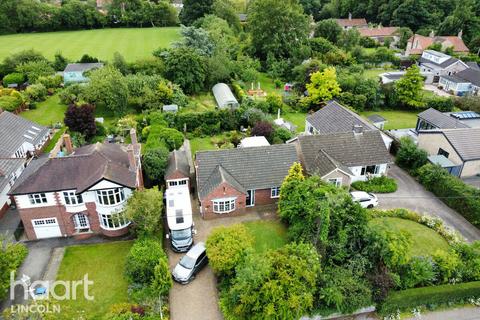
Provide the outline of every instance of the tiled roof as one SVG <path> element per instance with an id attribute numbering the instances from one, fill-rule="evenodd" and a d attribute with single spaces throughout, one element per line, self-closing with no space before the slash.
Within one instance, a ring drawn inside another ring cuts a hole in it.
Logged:
<path id="1" fill-rule="evenodd" d="M 340 26 L 345 27 L 365 26 L 368 25 L 368 24 L 365 18 L 358 18 L 356 19 L 336 19 L 337 22 Z"/>
<path id="2" fill-rule="evenodd" d="M 103 63 L 71 63 L 73 64 L 68 64 L 64 71 L 65 72 L 84 72 L 92 69 L 99 68 L 103 67 Z"/>
<path id="3" fill-rule="evenodd" d="M 457 36 L 438 36 L 436 37 L 435 38 L 435 42 L 439 42 L 443 43 L 447 42 L 451 43 L 453 47 L 453 51 L 458 52 L 469 52 L 468 48 L 465 44 L 462 39 Z"/>
<path id="4" fill-rule="evenodd" d="M 251 189 L 265 189 L 281 185 L 292 164 L 298 160 L 295 146 L 290 144 L 279 144 L 270 146 L 243 148 L 224 150 L 196 152 L 196 158 L 198 189 L 200 198 L 205 197 L 209 191 L 220 183 L 220 181 L 228 181 L 233 187 L 246 190 Z"/>
<path id="5" fill-rule="evenodd" d="M 362 166 L 391 163 L 392 159 L 385 146 L 380 131 L 366 131 L 361 134 L 354 134 L 354 132 L 304 136 L 298 136 L 298 141 L 300 148 L 300 153 L 308 174 L 316 173 L 323 176 L 337 168 L 350 173 L 347 167 Z"/>
<path id="6" fill-rule="evenodd" d="M 431 37 L 414 34 L 408 41 L 413 43 L 413 48 L 409 50 L 413 54 L 420 54 L 430 46 L 436 42 L 443 44 L 447 42 L 453 46 L 453 52 L 468 52 L 469 50 L 464 43 L 462 39 L 457 36 L 441 36 Z"/>
<path id="7" fill-rule="evenodd" d="M 366 130 L 378 130 L 373 126 L 354 112 L 341 105 L 335 101 L 330 101 L 321 109 L 311 115 L 307 116 L 307 121 L 321 134 L 329 133 L 350 132 L 352 131 L 354 126 L 357 125 L 362 126 Z"/>
<path id="8" fill-rule="evenodd" d="M 459 78 L 467 81 L 471 83 L 476 86 L 480 87 L 480 70 L 469 68 L 466 69 L 461 71 L 455 74 L 455 76 Z"/>
<path id="9" fill-rule="evenodd" d="M 190 167 L 188 162 L 188 158 L 186 154 L 184 149 L 183 148 L 181 149 L 172 151 L 169 155 L 168 160 L 168 164 L 166 169 L 165 176 L 166 177 L 170 176 L 173 173 L 178 170 L 179 171 L 186 176 L 190 176 Z"/>
<path id="10" fill-rule="evenodd" d="M 464 128 L 462 129 L 457 129 L 443 130 L 442 132 L 447 139 L 457 152 L 461 158 L 465 161 L 472 160 L 480 160 L 480 128 Z"/>
<path id="11" fill-rule="evenodd" d="M 73 154 L 65 157 L 49 158 L 45 156 L 32 161 L 26 169 L 19 180 L 17 180 L 10 193 L 13 194 L 24 194 L 74 189 L 77 193 L 81 193 L 103 179 L 131 188 L 136 188 L 136 172 L 129 169 L 129 162 L 127 153 L 122 145 L 112 144 L 102 144 L 98 143 L 76 149 Z"/>
<path id="12" fill-rule="evenodd" d="M 49 131 L 49 129 L 45 127 L 23 118 L 7 111 L 0 112 L 0 157 L 12 157 L 17 150 L 21 147 L 24 142 L 28 142 L 35 146 L 40 143 L 43 138 Z"/>
<path id="13" fill-rule="evenodd" d="M 20 158 L 0 158 L 0 190 L 4 190 L 5 187 L 8 183 L 10 179 L 12 173 L 14 172 L 24 164 L 25 160 L 26 159 Z"/>
<path id="14" fill-rule="evenodd" d="M 440 129 L 466 128 L 468 128 L 468 126 L 455 119 L 452 117 L 432 108 L 430 108 L 418 114 L 418 117 L 428 122 L 434 126 Z"/>
<path id="15" fill-rule="evenodd" d="M 358 30 L 361 36 L 366 37 L 380 37 L 384 36 L 385 37 L 394 35 L 397 32 L 398 28 L 396 27 L 379 27 L 375 28 L 359 28 Z"/>
<path id="16" fill-rule="evenodd" d="M 441 68 L 446 68 L 461 60 L 451 57 L 447 60 L 441 63 L 437 63 L 434 61 L 430 60 L 420 57 L 419 62 L 425 64 L 429 64 L 440 67 Z"/>

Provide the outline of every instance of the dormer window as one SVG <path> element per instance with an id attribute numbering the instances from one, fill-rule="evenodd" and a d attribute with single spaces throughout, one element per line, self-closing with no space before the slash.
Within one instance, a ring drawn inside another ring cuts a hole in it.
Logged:
<path id="1" fill-rule="evenodd" d="M 66 205 L 76 205 L 83 204 L 83 199 L 82 195 L 78 194 L 78 195 L 73 191 L 69 191 L 67 192 L 63 192 L 63 194 L 64 200 Z"/>

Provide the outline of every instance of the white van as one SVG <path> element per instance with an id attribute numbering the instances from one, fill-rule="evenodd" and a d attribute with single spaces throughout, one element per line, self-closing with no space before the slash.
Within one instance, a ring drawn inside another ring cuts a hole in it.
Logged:
<path id="1" fill-rule="evenodd" d="M 168 188 L 165 193 L 166 195 L 166 212 L 169 231 L 166 236 L 170 241 L 173 250 L 177 252 L 186 252 L 193 246 L 193 236 L 196 232 L 194 229 L 191 204 L 189 190 L 187 186 L 176 187 Z"/>

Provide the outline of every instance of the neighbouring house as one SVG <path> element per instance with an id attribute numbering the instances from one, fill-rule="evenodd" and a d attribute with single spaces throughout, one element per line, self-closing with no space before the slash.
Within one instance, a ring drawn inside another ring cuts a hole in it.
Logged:
<path id="1" fill-rule="evenodd" d="M 244 212 L 248 208 L 276 203 L 280 193 L 280 187 L 290 168 L 298 159 L 295 145 L 287 144 L 274 145 L 259 147 L 239 148 L 227 150 L 207 151 L 197 152 L 195 162 L 197 181 L 198 198 L 200 203 L 200 210 L 203 218 L 207 219 L 227 214 L 231 215 Z"/>
<path id="2" fill-rule="evenodd" d="M 379 26 L 374 28 L 359 28 L 358 30 L 361 36 L 370 38 L 383 45 L 387 39 L 391 39 L 391 46 L 395 46 L 399 42 L 400 38 L 398 32 L 398 27 L 385 27 Z"/>
<path id="3" fill-rule="evenodd" d="M 69 135 L 64 136 L 64 141 L 68 154 L 61 157 L 50 157 L 44 156 L 32 161 L 11 189 L 10 195 L 14 197 L 28 239 L 33 240 L 46 238 L 75 236 L 81 238 L 99 234 L 110 237 L 120 236 L 127 233 L 130 222 L 120 213 L 134 190 L 143 187 L 143 181 L 140 157 L 141 147 L 136 138 L 136 132 L 132 128 L 131 133 L 132 144 L 127 146 L 118 144 L 98 143 L 73 149 Z"/>
<path id="4" fill-rule="evenodd" d="M 185 142 L 180 149 L 172 151 L 169 155 L 168 162 L 164 177 L 166 182 L 167 187 L 186 186 L 190 189 L 192 187 L 191 182 L 194 176 L 193 167 L 193 162 L 191 158 L 191 153 L 188 145 Z"/>
<path id="5" fill-rule="evenodd" d="M 50 129 L 30 121 L 12 113 L 0 110 L 0 218 L 4 215 L 12 201 L 11 197 L 8 195 L 12 186 L 28 164 L 32 156 L 39 153 L 49 141 L 50 137 Z"/>
<path id="6" fill-rule="evenodd" d="M 368 24 L 365 18 L 359 18 L 353 19 L 351 13 L 349 13 L 349 15 L 348 19 L 336 19 L 336 22 L 345 30 L 351 29 L 354 28 L 367 28 Z"/>
<path id="7" fill-rule="evenodd" d="M 224 83 L 219 83 L 214 86 L 213 85 L 212 91 L 214 96 L 217 103 L 217 107 L 220 109 L 234 109 L 239 107 L 239 104 L 228 85 Z"/>
<path id="8" fill-rule="evenodd" d="M 480 70 L 472 68 L 468 68 L 452 75 L 444 75 L 440 76 L 439 83 L 439 88 L 443 89 L 444 91 L 449 92 L 457 96 L 463 96 L 472 95 L 476 96 L 480 95 Z"/>
<path id="9" fill-rule="evenodd" d="M 434 36 L 434 34 L 430 34 L 429 37 L 415 34 L 408 40 L 405 53 L 407 55 L 420 55 L 432 45 L 436 43 L 440 43 L 442 47 L 442 52 L 448 48 L 452 48 L 455 53 L 468 53 L 469 51 L 468 47 L 465 44 L 462 39 L 462 31 L 456 36 Z"/>
<path id="10" fill-rule="evenodd" d="M 383 84 L 393 83 L 396 82 L 402 78 L 406 73 L 406 71 L 388 71 L 390 72 L 386 72 L 379 75 L 380 81 Z M 433 83 L 433 74 L 430 72 L 424 72 L 420 71 L 421 75 L 423 76 L 425 80 L 424 79 L 425 84 L 429 84 Z"/>
<path id="11" fill-rule="evenodd" d="M 388 121 L 383 117 L 377 114 L 373 114 L 369 116 L 368 115 L 368 120 L 376 127 L 379 129 L 383 130 L 386 122 Z"/>
<path id="12" fill-rule="evenodd" d="M 461 128 L 457 129 L 452 129 L 434 130 L 420 131 L 418 135 L 418 146 L 427 151 L 429 156 L 441 156 L 430 160 L 448 169 L 451 174 L 464 178 L 473 177 L 480 174 L 480 128 Z M 454 163 L 453 168 L 451 163 Z"/>
<path id="13" fill-rule="evenodd" d="M 242 139 L 240 143 L 237 147 L 239 148 L 258 147 L 265 146 L 269 146 L 270 144 L 267 139 L 263 136 L 254 136 L 250 137 L 247 137 Z"/>
<path id="14" fill-rule="evenodd" d="M 467 64 L 460 60 L 452 57 L 446 54 L 432 50 L 425 50 L 419 60 L 421 73 L 428 74 L 432 74 L 434 83 L 438 83 L 441 76 L 448 75 L 446 76 L 451 76 L 455 74 L 468 68 Z"/>
<path id="15" fill-rule="evenodd" d="M 307 174 L 312 175 L 316 174 L 326 181 L 338 186 L 350 186 L 351 183 L 357 181 L 363 181 L 372 176 L 379 176 L 387 174 L 388 165 L 392 162 L 392 158 L 386 148 L 379 130 L 368 130 L 364 131 L 362 126 L 357 125 L 351 132 L 335 133 L 305 136 L 300 136 L 295 143 L 298 147 L 298 152 L 300 160 Z"/>
<path id="16" fill-rule="evenodd" d="M 68 64 L 63 73 L 64 82 L 65 84 L 74 83 L 79 83 L 88 81 L 88 79 L 85 75 L 85 72 L 95 69 L 104 67 L 104 63 L 71 63 L 73 64 Z"/>
<path id="17" fill-rule="evenodd" d="M 357 114 L 349 109 L 343 106 L 336 101 L 334 100 L 328 102 L 325 106 L 316 112 L 306 117 L 305 134 L 309 135 L 337 133 L 350 133 L 356 125 L 363 127 L 363 131 L 378 131 L 379 129 Z M 381 135 L 384 141 L 386 148 L 389 149 L 393 141 L 389 136 L 382 132 Z"/>
<path id="18" fill-rule="evenodd" d="M 418 119 L 417 120 L 416 129 L 415 127 L 416 132 L 431 130 L 445 129 L 466 128 L 470 127 L 459 119 L 465 114 L 460 112 L 448 114 L 449 113 L 444 113 L 432 108 L 430 108 L 422 112 L 417 115 Z"/>

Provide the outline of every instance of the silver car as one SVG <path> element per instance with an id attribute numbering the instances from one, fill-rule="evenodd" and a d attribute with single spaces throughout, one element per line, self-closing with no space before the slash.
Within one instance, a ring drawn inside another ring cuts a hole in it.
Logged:
<path id="1" fill-rule="evenodd" d="M 172 276 L 175 281 L 182 284 L 186 284 L 190 282 L 194 279 L 196 274 L 208 263 L 208 258 L 206 255 L 206 248 L 204 242 L 200 242 L 195 245 L 183 256 L 179 262 L 175 267 L 172 272 Z"/>

